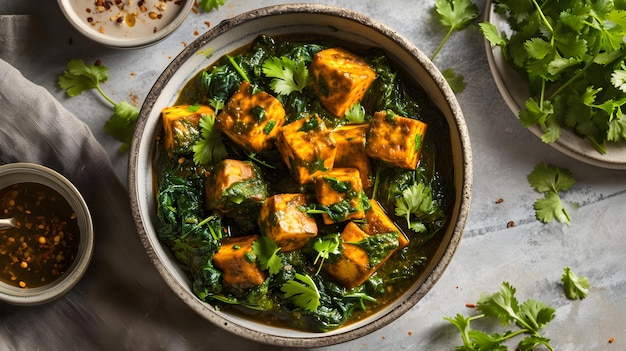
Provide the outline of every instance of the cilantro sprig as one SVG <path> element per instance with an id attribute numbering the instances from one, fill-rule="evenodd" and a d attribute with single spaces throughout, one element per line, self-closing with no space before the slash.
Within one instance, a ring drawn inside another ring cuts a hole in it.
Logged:
<path id="1" fill-rule="evenodd" d="M 339 233 L 333 233 L 335 234 L 330 234 L 323 237 L 317 237 L 313 245 L 314 250 L 318 253 L 314 261 L 314 265 L 319 263 L 317 273 L 315 274 L 319 274 L 325 260 L 330 258 L 331 255 L 337 255 L 341 253 L 340 249 L 341 245 L 341 238 Z"/>
<path id="2" fill-rule="evenodd" d="M 458 314 L 452 318 L 447 317 L 443 318 L 459 329 L 463 343 L 457 350 L 506 350 L 506 346 L 501 345 L 506 341 L 521 335 L 525 336 L 518 343 L 517 349 L 521 351 L 528 351 L 542 345 L 549 350 L 555 350 L 549 343 L 550 340 L 539 333 L 555 317 L 555 309 L 540 301 L 529 299 L 520 304 L 515 296 L 516 289 L 507 282 L 503 282 L 498 292 L 491 294 L 484 294 L 479 298 L 476 307 L 482 314 L 469 317 Z M 477 329 L 472 329 L 471 322 L 484 318 L 498 320 L 500 324 L 508 329 L 503 333 L 495 333 L 491 334 Z"/>
<path id="3" fill-rule="evenodd" d="M 499 32 L 493 24 L 485 22 L 479 25 L 486 39 L 494 46 L 500 47 L 506 61 L 520 72 L 529 83 L 529 97 L 518 116 L 524 127 L 537 126 L 543 131 L 542 141 L 549 143 L 555 142 L 561 137 L 562 129 L 568 129 L 587 141 L 601 154 L 606 153 L 606 144 L 610 142 L 621 142 L 626 140 L 626 119 L 622 116 L 626 100 L 626 59 L 623 53 L 626 49 L 626 44 L 622 39 L 626 34 L 626 5 L 621 1 L 560 1 L 534 0 L 530 1 L 504 0 L 494 0 L 495 11 L 506 17 L 513 32 L 510 36 Z"/>
<path id="4" fill-rule="evenodd" d="M 426 232 L 427 228 L 423 221 L 431 221 L 443 216 L 443 212 L 439 207 L 438 203 L 433 197 L 433 192 L 431 187 L 421 182 L 415 182 L 406 188 L 396 200 L 395 205 L 395 214 L 406 219 L 408 227 L 415 232 L 420 233 Z"/>
<path id="5" fill-rule="evenodd" d="M 283 268 L 282 262 L 280 258 L 277 254 L 281 249 L 273 240 L 266 236 L 262 236 L 254 242 L 252 246 L 254 254 L 257 256 L 257 260 L 262 270 L 269 270 L 269 274 L 276 274 Z"/>
<path id="6" fill-rule="evenodd" d="M 203 164 L 207 164 L 219 161 L 227 157 L 228 154 L 222 140 L 221 134 L 215 125 L 215 116 L 211 114 L 207 114 L 202 116 L 199 123 L 201 130 L 201 134 L 202 138 L 193 145 L 192 150 L 194 153 L 193 157 L 194 163 L 198 165 Z"/>
<path id="7" fill-rule="evenodd" d="M 285 298 L 292 300 L 295 305 L 307 311 L 312 312 L 316 311 L 320 304 L 320 300 L 321 296 L 319 291 L 313 280 L 309 275 L 296 273 L 294 279 L 288 281 L 281 286 L 281 291 L 285 293 Z"/>
<path id="8" fill-rule="evenodd" d="M 479 13 L 477 6 L 470 0 L 435 0 L 435 9 L 441 24 L 448 28 L 447 33 L 433 53 L 430 58 L 432 62 L 442 49 L 454 31 L 459 31 L 466 28 L 478 17 Z M 452 90 L 456 93 L 462 92 L 466 86 L 463 76 L 456 74 L 452 68 L 447 68 L 442 72 L 445 78 L 448 82 Z"/>
<path id="9" fill-rule="evenodd" d="M 226 0 L 199 0 L 197 3 L 199 8 L 206 12 L 210 12 L 213 10 L 217 10 L 222 6 L 225 4 Z"/>
<path id="10" fill-rule="evenodd" d="M 544 194 L 544 197 L 536 200 L 532 207 L 535 209 L 536 218 L 545 223 L 550 222 L 555 219 L 562 223 L 571 224 L 571 219 L 559 195 L 560 192 L 569 190 L 576 182 L 568 170 L 542 162 L 540 162 L 527 177 L 529 184 L 537 191 Z"/>
<path id="11" fill-rule="evenodd" d="M 108 67 L 98 64 L 93 64 L 87 65 L 82 59 L 76 59 L 68 62 L 67 69 L 58 79 L 58 86 L 65 91 L 68 96 L 73 97 L 77 96 L 87 90 L 96 89 L 101 96 L 113 106 L 113 114 L 105 124 L 104 131 L 122 143 L 118 150 L 121 154 L 129 150 L 139 110 L 136 106 L 124 101 L 116 102 L 103 91 L 102 86 L 108 79 Z"/>

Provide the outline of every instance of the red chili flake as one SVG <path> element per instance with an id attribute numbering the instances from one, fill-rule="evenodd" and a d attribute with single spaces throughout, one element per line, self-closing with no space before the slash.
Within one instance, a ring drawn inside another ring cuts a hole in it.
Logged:
<path id="1" fill-rule="evenodd" d="M 611 343 L 612 343 L 616 340 L 612 337 L 610 338 L 609 338 L 608 342 Z"/>
<path id="2" fill-rule="evenodd" d="M 511 228 L 515 226 L 515 225 L 514 221 L 510 221 L 508 222 L 507 223 L 507 228 Z"/>
<path id="3" fill-rule="evenodd" d="M 466 307 L 469 308 L 476 308 L 476 305 L 472 303 L 466 303 Z"/>
<path id="4" fill-rule="evenodd" d="M 408 335 L 410 336 L 414 333 L 412 331 L 408 331 Z"/>
<path id="5" fill-rule="evenodd" d="M 206 21 L 204 22 L 207 27 L 211 27 L 211 25 L 210 21 Z"/>
<path id="6" fill-rule="evenodd" d="M 196 8 L 192 8 L 192 12 L 194 12 L 196 14 L 200 13 L 199 12 Z"/>
<path id="7" fill-rule="evenodd" d="M 97 59 L 94 63 L 95 66 L 99 66 L 102 65 L 102 61 L 99 59 Z"/>
<path id="8" fill-rule="evenodd" d="M 496 200 L 495 203 L 498 204 L 499 204 L 504 202 L 504 199 L 502 198 L 500 198 Z"/>
<path id="9" fill-rule="evenodd" d="M 200 33 L 196 30 L 194 30 L 193 35 L 196 36 Z"/>

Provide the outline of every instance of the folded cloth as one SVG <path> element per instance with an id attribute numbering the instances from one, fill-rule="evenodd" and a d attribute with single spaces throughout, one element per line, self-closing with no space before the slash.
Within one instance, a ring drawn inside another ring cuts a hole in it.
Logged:
<path id="1" fill-rule="evenodd" d="M 199 349 L 211 345 L 212 350 L 240 349 L 236 345 L 253 350 L 260 346 L 219 330 L 191 310 L 167 287 L 150 262 L 136 233 L 126 190 L 117 177 L 108 156 L 86 125 L 69 112 L 44 88 L 29 81 L 16 69 L 0 59 L 0 163 L 29 162 L 47 166 L 66 176 L 82 193 L 92 214 L 96 239 L 93 259 L 87 272 L 81 281 L 62 298 L 40 306 L 22 307 L 0 304 L 0 350 L 126 350 L 180 350 Z"/>

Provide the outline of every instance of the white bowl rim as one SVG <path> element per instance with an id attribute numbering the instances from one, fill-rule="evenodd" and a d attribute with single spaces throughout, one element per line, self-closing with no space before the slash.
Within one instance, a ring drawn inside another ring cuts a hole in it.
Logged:
<path id="1" fill-rule="evenodd" d="M 286 4 L 265 7 L 250 11 L 223 21 L 190 43 L 170 64 L 159 77 L 148 94 L 141 109 L 131 147 L 129 158 L 129 172 L 128 179 L 131 207 L 140 238 L 145 247 L 150 258 L 165 281 L 192 309 L 214 323 L 242 337 L 259 342 L 283 346 L 316 347 L 342 343 L 364 336 L 388 324 L 410 309 L 427 293 L 441 276 L 455 252 L 461 239 L 468 215 L 471 198 L 471 186 L 473 181 L 471 148 L 468 131 L 460 108 L 454 94 L 439 71 L 426 56 L 407 40 L 388 27 L 369 17 L 344 8 L 329 5 L 315 4 Z M 332 333 L 313 333 L 303 337 L 290 337 L 269 334 L 238 325 L 212 311 L 209 305 L 198 307 L 196 296 L 189 296 L 189 292 L 177 285 L 176 279 L 159 260 L 144 226 L 141 211 L 137 203 L 138 199 L 139 180 L 135 171 L 139 155 L 138 151 L 145 125 L 154 103 L 160 94 L 157 87 L 166 85 L 183 63 L 213 39 L 236 27 L 267 15 L 318 14 L 337 17 L 354 22 L 362 26 L 367 26 L 388 37 L 420 64 L 436 83 L 451 112 L 453 121 L 449 121 L 451 132 L 456 132 L 463 148 L 459 154 L 460 172 L 454 176 L 462 178 L 455 183 L 461 184 L 457 190 L 458 211 L 450 239 L 441 245 L 446 246 L 441 257 L 418 288 L 408 297 L 373 323 L 362 325 L 346 331 L 339 330 Z"/>
<path id="2" fill-rule="evenodd" d="M 53 189 L 65 198 L 77 214 L 80 231 L 80 239 L 77 256 L 72 264 L 64 274 L 51 284 L 41 287 L 26 290 L 5 285 L 0 282 L 0 300 L 15 305 L 35 305 L 45 303 L 61 297 L 75 286 L 85 273 L 90 263 L 94 249 L 94 236 L 92 219 L 87 205 L 77 188 L 64 176 L 52 169 L 38 164 L 22 162 L 0 165 L 0 190 L 14 184 L 24 182 L 36 182 L 47 186 Z M 2 178 L 13 175 L 20 175 L 24 177 L 17 181 L 12 181 L 3 186 Z"/>
<path id="3" fill-rule="evenodd" d="M 170 22 L 164 27 L 154 33 L 134 38 L 121 38 L 100 34 L 83 21 L 71 4 L 71 0 L 57 0 L 60 8 L 68 21 L 76 30 L 84 36 L 92 41 L 112 48 L 129 49 L 146 47 L 157 43 L 171 34 L 185 21 L 192 9 L 194 4 L 194 0 L 181 0 L 185 3 L 181 8 L 179 14 Z"/>

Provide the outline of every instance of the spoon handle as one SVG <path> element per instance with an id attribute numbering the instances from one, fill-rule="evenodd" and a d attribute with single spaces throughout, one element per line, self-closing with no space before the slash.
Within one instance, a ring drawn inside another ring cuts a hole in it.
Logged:
<path id="1" fill-rule="evenodd" d="M 15 227 L 15 218 L 0 218 L 0 229 L 4 229 L 8 228 Z"/>

